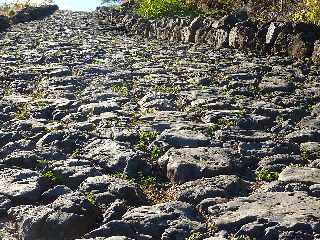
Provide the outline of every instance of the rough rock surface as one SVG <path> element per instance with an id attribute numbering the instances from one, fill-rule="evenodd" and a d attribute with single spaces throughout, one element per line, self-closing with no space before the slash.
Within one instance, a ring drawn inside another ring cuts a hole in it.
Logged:
<path id="1" fill-rule="evenodd" d="M 320 36 L 320 27 L 314 24 L 299 22 L 295 23 L 289 21 L 285 22 L 269 21 L 263 24 L 258 24 L 259 20 L 249 19 L 248 14 L 245 9 L 241 9 L 219 19 L 197 17 L 193 19 L 189 17 L 172 19 L 172 18 L 157 20 L 147 20 L 129 11 L 118 11 L 112 8 L 102 7 L 97 9 L 96 16 L 102 26 L 111 23 L 129 32 L 151 38 L 156 38 L 160 40 L 166 40 L 199 43 L 206 43 L 217 49 L 228 47 L 240 49 L 250 49 L 265 54 L 288 55 L 292 57 L 303 61 L 312 57 L 315 62 L 319 64 L 318 53 L 318 48 Z"/>
<path id="2" fill-rule="evenodd" d="M 249 235 L 258 239 L 314 239 L 314 235 L 319 236 L 319 222 L 320 218 L 318 209 L 320 203 L 318 198 L 309 197 L 303 193 L 297 192 L 295 193 L 258 193 L 246 198 L 240 198 L 227 203 L 214 205 L 209 208 L 210 221 L 215 225 L 218 230 L 231 230 L 235 232 L 236 236 Z"/>
<path id="3" fill-rule="evenodd" d="M 140 36 L 126 31 L 122 23 L 118 26 L 112 21 L 102 24 L 97 23 L 96 13 L 56 11 L 51 17 L 17 24 L 0 33 L 0 235 L 5 240 L 27 239 L 37 240 L 48 239 L 138 239 L 184 240 L 189 239 L 228 239 L 241 236 L 262 239 L 319 240 L 320 184 L 319 180 L 320 158 L 320 123 L 319 66 L 296 62 L 292 58 L 280 56 L 265 57 L 240 50 L 237 46 L 253 45 L 251 31 L 255 29 L 244 16 L 226 17 L 217 22 L 209 22 L 205 19 L 171 19 L 171 27 L 159 23 L 146 26 L 146 22 L 128 15 L 124 24 L 134 29 Z M 286 40 L 290 39 L 300 27 L 271 22 L 264 30 L 268 37 L 264 47 L 269 51 L 288 51 Z M 295 39 L 307 49 L 312 39 L 308 39 Z M 143 38 L 147 33 L 157 35 L 160 40 Z M 231 41 L 237 48 L 222 48 Z M 183 41 L 169 42 L 168 38 Z M 173 34 L 169 29 L 179 29 Z M 206 33 L 211 26 L 215 30 Z"/>

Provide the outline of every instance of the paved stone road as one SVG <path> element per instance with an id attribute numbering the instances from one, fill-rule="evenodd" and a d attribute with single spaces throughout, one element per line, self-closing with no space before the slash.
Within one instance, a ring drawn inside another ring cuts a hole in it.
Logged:
<path id="1" fill-rule="evenodd" d="M 2 239 L 97 239 L 229 239 L 240 236 L 261 239 L 320 239 L 320 139 L 319 68 L 293 62 L 287 57 L 260 57 L 253 54 L 230 49 L 215 51 L 206 46 L 148 40 L 126 35 L 111 27 L 99 26 L 91 13 L 59 11 L 47 19 L 13 26 L 8 32 L 0 34 L 0 127 L 0 216 L 4 216 L 0 223 Z"/>

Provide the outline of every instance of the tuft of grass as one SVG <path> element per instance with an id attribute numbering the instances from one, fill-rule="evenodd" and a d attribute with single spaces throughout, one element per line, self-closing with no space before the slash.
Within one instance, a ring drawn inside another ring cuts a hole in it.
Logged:
<path id="1" fill-rule="evenodd" d="M 296 21 L 300 21 L 309 22 L 316 24 L 320 24 L 320 0 L 303 0 L 301 4 L 301 9 L 298 9 L 298 11 L 295 11 L 291 16 L 292 20 Z"/>
<path id="2" fill-rule="evenodd" d="M 116 84 L 112 86 L 112 90 L 114 93 L 118 93 L 120 95 L 124 97 L 127 97 L 129 94 L 129 90 L 127 86 L 120 84 Z"/>
<path id="3" fill-rule="evenodd" d="M 150 153 L 151 160 L 155 160 L 159 158 L 161 154 L 162 151 L 160 147 L 155 145 L 155 146 L 152 147 Z"/>
<path id="4" fill-rule="evenodd" d="M 278 179 L 279 174 L 278 172 L 274 172 L 263 169 L 260 169 L 255 172 L 257 182 L 258 181 L 265 181 L 270 182 Z"/>
<path id="5" fill-rule="evenodd" d="M 74 159 L 78 157 L 79 156 L 81 151 L 80 148 L 77 148 L 73 150 L 70 156 L 70 158 Z"/>
<path id="6" fill-rule="evenodd" d="M 170 193 L 170 184 L 167 182 L 161 180 L 154 176 L 146 175 L 145 176 L 143 172 L 138 172 L 138 176 L 136 180 L 136 182 L 139 186 L 140 188 L 146 196 L 149 201 L 153 204 L 169 201 L 172 201 L 174 197 L 174 193 Z"/>
<path id="7" fill-rule="evenodd" d="M 177 94 L 180 90 L 180 87 L 176 86 L 171 86 L 173 87 L 169 86 L 159 85 L 154 85 L 152 88 L 153 91 L 163 93 L 173 94 Z"/>
<path id="8" fill-rule="evenodd" d="M 86 192 L 85 194 L 86 198 L 90 204 L 95 205 L 96 205 L 96 199 L 93 193 L 91 192 Z"/>
<path id="9" fill-rule="evenodd" d="M 213 124 L 209 126 L 208 125 L 207 131 L 206 131 L 209 136 L 214 136 L 216 131 L 221 129 L 221 127 L 217 124 Z"/>
<path id="10" fill-rule="evenodd" d="M 245 235 L 242 235 L 238 237 L 237 240 L 256 240 L 256 238 Z"/>
<path id="11" fill-rule="evenodd" d="M 204 238 L 204 234 L 203 234 L 199 232 L 195 232 L 193 233 L 188 237 L 184 240 L 200 240 Z"/>
<path id="12" fill-rule="evenodd" d="M 15 115 L 16 119 L 21 120 L 25 120 L 29 118 L 29 107 L 27 103 L 22 104 L 21 106 L 19 106 L 17 111 Z"/>
<path id="13" fill-rule="evenodd" d="M 138 144 L 135 146 L 139 149 L 143 151 L 146 151 L 149 144 L 154 140 L 155 140 L 158 135 L 158 133 L 157 132 L 149 131 L 142 131 L 139 133 L 139 137 Z"/>
<path id="14" fill-rule="evenodd" d="M 194 8 L 187 5 L 185 1 L 186 0 L 140 0 L 136 9 L 136 11 L 140 16 L 148 18 L 156 18 L 172 16 L 194 16 L 199 15 L 199 11 Z"/>
<path id="15" fill-rule="evenodd" d="M 57 173 L 52 170 L 47 170 L 41 173 L 41 175 L 51 183 L 53 184 L 57 184 L 57 183 L 61 182 L 62 178 L 62 177 L 57 174 Z"/>

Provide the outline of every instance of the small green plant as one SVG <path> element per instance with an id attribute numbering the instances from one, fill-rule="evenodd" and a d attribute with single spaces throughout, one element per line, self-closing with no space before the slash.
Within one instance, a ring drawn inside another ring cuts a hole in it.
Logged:
<path id="1" fill-rule="evenodd" d="M 156 113 L 156 109 L 154 108 L 148 108 L 143 111 L 141 111 L 142 116 L 143 115 L 152 114 Z"/>
<path id="2" fill-rule="evenodd" d="M 280 173 L 276 172 L 269 171 L 265 169 L 259 169 L 255 172 L 256 178 L 256 180 L 259 181 L 265 181 L 270 182 L 278 179 L 279 174 Z"/>
<path id="3" fill-rule="evenodd" d="M 217 120 L 217 125 L 221 126 L 222 128 L 227 127 L 235 126 L 236 124 L 235 120 L 231 119 L 221 118 Z"/>
<path id="4" fill-rule="evenodd" d="M 143 189 L 153 187 L 155 187 L 157 182 L 157 178 L 153 176 L 147 176 L 142 173 L 144 172 L 138 172 L 138 182 L 139 186 Z"/>
<path id="5" fill-rule="evenodd" d="M 25 103 L 19 106 L 17 111 L 15 115 L 16 119 L 21 120 L 25 120 L 29 118 L 29 108 L 27 103 Z"/>
<path id="6" fill-rule="evenodd" d="M 91 192 L 86 192 L 85 194 L 86 198 L 89 202 L 90 204 L 95 205 L 96 203 L 96 199 L 93 193 Z"/>
<path id="7" fill-rule="evenodd" d="M 74 159 L 78 157 L 81 151 L 80 148 L 77 148 L 73 150 L 70 156 L 73 160 Z"/>
<path id="8" fill-rule="evenodd" d="M 54 127 L 45 127 L 45 129 L 44 130 L 48 133 L 56 132 L 58 130 Z"/>
<path id="9" fill-rule="evenodd" d="M 130 94 L 129 93 L 128 87 L 122 84 L 116 84 L 112 86 L 112 91 L 119 94 L 120 95 L 124 97 L 126 97 Z"/>
<path id="10" fill-rule="evenodd" d="M 284 117 L 279 115 L 279 116 L 276 117 L 276 120 L 275 120 L 278 125 L 282 125 L 285 121 Z"/>
<path id="11" fill-rule="evenodd" d="M 310 22 L 316 24 L 320 24 L 320 1 L 318 0 L 303 0 L 302 2 L 302 6 L 299 10 L 299 11 L 294 12 L 291 16 L 294 21 L 301 21 Z"/>
<path id="12" fill-rule="evenodd" d="M 116 178 L 122 179 L 125 180 L 130 180 L 130 179 L 127 175 L 122 172 L 117 172 L 110 174 L 110 175 Z"/>
<path id="13" fill-rule="evenodd" d="M 80 87 L 77 87 L 75 93 L 76 100 L 77 98 L 79 100 L 80 99 L 82 95 L 82 91 Z"/>
<path id="14" fill-rule="evenodd" d="M 9 87 L 6 87 L 4 90 L 4 94 L 3 92 L 4 96 L 9 96 L 13 94 L 12 88 L 11 90 Z"/>
<path id="15" fill-rule="evenodd" d="M 199 232 L 195 232 L 193 233 L 188 237 L 184 240 L 200 240 L 204 238 L 204 234 L 203 234 Z"/>
<path id="16" fill-rule="evenodd" d="M 157 132 L 149 131 L 142 131 L 139 133 L 139 137 L 138 144 L 136 145 L 138 149 L 145 151 L 147 150 L 148 144 L 149 144 L 154 140 L 155 140 L 158 135 L 158 133 Z"/>
<path id="17" fill-rule="evenodd" d="M 139 15 L 148 18 L 157 18 L 167 16 L 184 16 L 188 15 L 191 16 L 195 16 L 199 14 L 199 11 L 194 8 L 191 7 L 186 4 L 185 0 L 140 0 L 137 8 L 136 11 Z"/>
<path id="18" fill-rule="evenodd" d="M 154 204 L 173 200 L 175 196 L 170 191 L 172 185 L 168 182 L 162 180 L 154 176 L 150 175 L 146 175 L 142 172 L 138 172 L 138 175 L 135 181 L 146 196 L 149 201 Z"/>
<path id="19" fill-rule="evenodd" d="M 242 235 L 238 237 L 237 240 L 256 240 L 256 238 L 245 235 Z"/>
<path id="20" fill-rule="evenodd" d="M 213 124 L 209 126 L 208 126 L 207 130 L 207 134 L 210 136 L 214 136 L 214 135 L 216 131 L 221 129 L 221 127 L 217 124 Z"/>
<path id="21" fill-rule="evenodd" d="M 238 110 L 231 113 L 231 115 L 241 118 L 242 116 L 243 118 L 246 112 L 244 109 L 240 109 L 242 110 Z"/>
<path id="22" fill-rule="evenodd" d="M 129 124 L 131 127 L 135 127 L 139 124 L 140 120 L 140 119 L 139 115 L 135 112 L 131 112 L 130 115 Z"/>
<path id="23" fill-rule="evenodd" d="M 173 87 L 160 85 L 156 85 L 152 87 L 152 90 L 156 92 L 164 93 L 173 94 L 177 94 L 180 90 L 180 88 L 178 87 Z"/>
<path id="24" fill-rule="evenodd" d="M 43 172 L 42 173 L 41 175 L 50 182 L 54 184 L 58 184 L 56 183 L 61 182 L 62 178 L 57 173 L 52 170 L 47 170 Z"/>
<path id="25" fill-rule="evenodd" d="M 162 151 L 161 152 L 161 148 L 155 145 L 155 146 L 152 147 L 150 152 L 151 158 L 151 160 L 155 160 L 159 158 Z"/>

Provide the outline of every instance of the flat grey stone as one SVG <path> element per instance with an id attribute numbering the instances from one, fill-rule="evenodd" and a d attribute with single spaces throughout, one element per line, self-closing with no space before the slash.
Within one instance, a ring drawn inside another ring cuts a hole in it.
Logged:
<path id="1" fill-rule="evenodd" d="M 84 113 L 98 115 L 105 112 L 108 112 L 120 109 L 120 107 L 116 102 L 110 101 L 105 101 L 103 102 L 95 103 L 91 103 L 86 105 L 82 105 L 79 109 L 79 111 L 86 112 Z"/>
<path id="2" fill-rule="evenodd" d="M 55 240 L 74 239 L 81 236 L 85 233 L 89 232 L 95 225 L 99 218 L 99 212 L 96 206 L 92 205 L 86 198 L 84 195 L 74 192 L 74 193 L 63 195 L 61 196 L 51 204 L 44 206 L 39 206 L 23 205 L 11 208 L 8 213 L 9 217 L 17 223 L 17 233 L 21 239 L 30 240 L 42 239 Z"/>
<path id="3" fill-rule="evenodd" d="M 316 168 L 302 167 L 286 167 L 279 175 L 279 176 L 278 180 L 284 182 L 297 182 L 309 184 L 320 184 L 320 169 Z"/>
<path id="4" fill-rule="evenodd" d="M 115 177 L 108 175 L 101 175 L 103 176 L 89 177 L 79 186 L 79 190 L 83 192 L 92 192 L 93 194 L 97 194 L 97 199 L 100 193 L 108 193 L 116 199 L 121 199 L 126 200 L 129 205 L 137 205 L 146 203 L 146 200 L 142 192 L 137 184 L 132 181 Z"/>
<path id="5" fill-rule="evenodd" d="M 199 221 L 199 217 L 191 205 L 187 203 L 177 201 L 175 202 L 171 202 L 153 205 L 154 206 L 144 206 L 130 210 L 122 218 L 122 220 L 127 223 L 139 233 L 152 236 L 155 239 L 160 239 L 164 233 L 169 227 L 173 228 L 178 225 L 180 229 L 184 229 L 184 237 L 189 236 L 191 231 L 197 230 L 202 227 Z M 178 229 L 176 233 L 179 234 Z M 172 235 L 173 238 L 176 235 Z"/>
<path id="6" fill-rule="evenodd" d="M 158 160 L 159 165 L 166 171 L 168 177 L 172 182 L 177 183 L 181 183 L 197 179 L 204 177 L 211 177 L 219 175 L 232 174 L 240 170 L 241 166 L 231 154 L 231 153 L 226 150 L 219 148 L 212 148 L 200 147 L 198 148 L 191 148 L 171 149 L 163 156 Z"/>
<path id="7" fill-rule="evenodd" d="M 231 175 L 221 175 L 216 177 L 208 178 L 204 178 L 193 181 L 187 182 L 183 184 L 176 187 L 176 200 L 187 202 L 193 204 L 199 204 L 203 200 L 207 198 L 224 197 L 228 198 L 236 196 L 245 196 L 248 192 L 248 184 L 244 181 L 239 178 L 239 177 Z"/>
<path id="8" fill-rule="evenodd" d="M 22 170 L 18 169 L 11 169 L 5 168 L 1 169 L 0 180 L 0 194 L 5 196 L 11 200 L 16 204 L 29 204 L 37 202 L 40 198 L 41 195 L 44 190 L 44 182 L 41 181 L 41 177 L 39 173 L 31 170 L 25 169 Z"/>
<path id="9" fill-rule="evenodd" d="M 213 205 L 209 210 L 210 220 L 219 230 L 236 231 L 248 223 L 260 222 L 265 230 L 265 237 L 268 232 L 270 224 L 275 227 L 276 231 L 283 232 L 287 230 L 291 230 L 295 232 L 300 231 L 307 231 L 312 233 L 312 229 L 319 234 L 320 206 L 320 200 L 317 198 L 311 197 L 304 193 L 300 192 L 291 193 L 283 192 L 259 192 L 245 198 L 239 198 L 227 203 Z"/>
<path id="10" fill-rule="evenodd" d="M 163 131 L 157 140 L 158 141 L 164 142 L 170 146 L 177 147 L 201 147 L 208 146 L 210 141 L 210 139 L 203 134 L 195 131 L 189 130 L 168 129 L 170 130 L 167 130 Z"/>
<path id="11" fill-rule="evenodd" d="M 133 150 L 129 144 L 111 140 L 112 139 L 97 139 L 93 140 L 83 148 L 83 157 L 92 161 L 96 162 L 103 168 L 112 172 L 126 172 L 126 174 L 130 176 L 134 175 L 137 171 L 136 167 L 136 163 L 140 160 L 139 154 Z"/>

